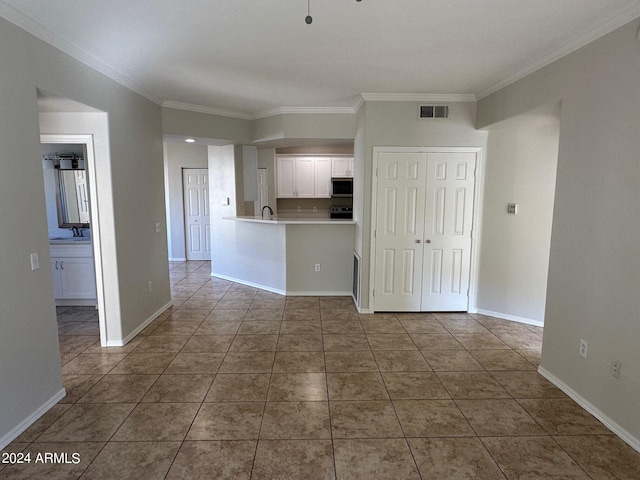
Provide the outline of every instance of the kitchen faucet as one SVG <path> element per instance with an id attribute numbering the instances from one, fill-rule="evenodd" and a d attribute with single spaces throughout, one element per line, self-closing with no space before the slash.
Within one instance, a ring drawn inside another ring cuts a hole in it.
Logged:
<path id="1" fill-rule="evenodd" d="M 270 210 L 269 211 L 270 216 L 273 216 L 274 213 L 271 207 L 267 205 L 265 205 L 262 210 L 261 215 L 263 219 L 264 217 L 264 210 L 266 209 Z"/>

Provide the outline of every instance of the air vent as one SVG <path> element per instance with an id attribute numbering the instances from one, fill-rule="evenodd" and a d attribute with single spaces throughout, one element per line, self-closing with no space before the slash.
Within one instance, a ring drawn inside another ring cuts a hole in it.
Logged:
<path id="1" fill-rule="evenodd" d="M 419 108 L 419 118 L 448 118 L 449 114 L 449 107 L 445 105 L 421 105 Z"/>

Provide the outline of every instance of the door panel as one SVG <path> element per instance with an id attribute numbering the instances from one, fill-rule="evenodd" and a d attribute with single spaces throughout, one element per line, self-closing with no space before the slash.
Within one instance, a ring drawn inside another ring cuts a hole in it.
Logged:
<path id="1" fill-rule="evenodd" d="M 185 216 L 186 256 L 187 260 L 210 260 L 210 227 L 208 173 L 208 169 L 183 169 L 183 176 L 184 200 Z"/>
<path id="2" fill-rule="evenodd" d="M 375 308 L 379 311 L 420 311 L 423 251 L 422 240 L 424 224 L 426 172 L 426 154 L 417 154 L 381 153 L 378 158 L 378 179 L 377 192 L 378 204 L 376 220 L 376 264 L 375 287 Z"/>
<path id="3" fill-rule="evenodd" d="M 471 244 L 472 216 L 475 180 L 474 176 L 476 157 L 475 152 L 463 153 L 430 153 L 427 160 L 428 168 L 426 187 L 427 205 L 432 204 L 431 215 L 428 208 L 425 223 L 425 271 L 432 274 L 425 276 L 422 288 L 422 311 L 466 311 L 468 307 L 468 295 L 471 253 Z"/>

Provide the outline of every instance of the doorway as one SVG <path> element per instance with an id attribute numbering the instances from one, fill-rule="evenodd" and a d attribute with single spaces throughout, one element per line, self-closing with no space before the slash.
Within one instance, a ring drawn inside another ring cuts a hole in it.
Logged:
<path id="1" fill-rule="evenodd" d="M 41 144 L 66 146 L 71 145 L 81 150 L 84 156 L 85 187 L 88 191 L 88 205 L 91 234 L 91 249 L 93 253 L 93 258 L 90 267 L 92 277 L 82 281 L 80 285 L 75 283 L 81 298 L 86 292 L 86 282 L 95 282 L 95 304 L 98 314 L 101 343 L 104 347 L 107 338 L 106 331 L 104 290 L 102 278 L 102 267 L 101 244 L 98 208 L 94 199 L 97 189 L 95 169 L 96 165 L 95 160 L 93 136 L 88 134 L 73 135 L 67 134 L 42 134 L 40 138 Z M 76 274 L 84 274 L 86 269 L 76 270 Z M 83 305 L 87 302 L 76 301 L 74 305 Z M 51 206 L 47 205 L 47 210 L 50 211 Z M 68 261 L 67 265 L 73 265 Z M 54 278 L 54 290 L 56 283 Z M 92 304 L 94 300 L 89 300 Z"/>
<path id="2" fill-rule="evenodd" d="M 474 250 L 472 232 L 475 213 L 475 173 L 480 153 L 478 149 L 447 149 L 391 151 L 387 149 L 375 149 L 374 158 L 377 165 L 377 183 L 374 189 L 374 236 L 372 280 L 374 311 L 468 311 Z"/>
<path id="3" fill-rule="evenodd" d="M 183 179 L 185 230 L 185 234 L 186 256 L 187 260 L 211 260 L 211 237 L 210 222 L 209 189 L 208 169 L 199 169 L 185 168 L 183 171 Z"/>

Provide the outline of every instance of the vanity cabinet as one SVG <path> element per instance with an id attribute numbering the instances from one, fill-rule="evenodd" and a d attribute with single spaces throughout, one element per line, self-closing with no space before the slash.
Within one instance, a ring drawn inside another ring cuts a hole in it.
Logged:
<path id="1" fill-rule="evenodd" d="M 89 305 L 94 304 L 97 296 L 95 281 L 95 268 L 91 249 L 91 245 L 75 245 L 51 245 L 51 264 L 53 280 L 54 295 L 57 305 Z"/>

